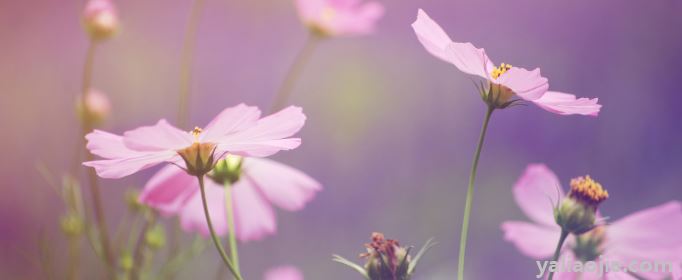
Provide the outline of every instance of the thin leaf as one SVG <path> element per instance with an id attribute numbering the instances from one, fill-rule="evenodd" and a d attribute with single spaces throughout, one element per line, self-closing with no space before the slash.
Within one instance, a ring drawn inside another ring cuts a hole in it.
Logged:
<path id="1" fill-rule="evenodd" d="M 411 275 L 414 271 L 417 264 L 424 254 L 430 249 L 434 246 L 438 244 L 437 243 L 433 241 L 433 238 L 429 238 L 419 251 L 415 257 L 411 262 L 408 269 L 408 274 L 410 274 Z"/>
<path id="2" fill-rule="evenodd" d="M 343 264 L 359 272 L 365 279 L 369 279 L 369 277 L 367 273 L 363 267 L 338 255 L 333 255 L 333 256 L 332 260 L 339 263 Z"/>

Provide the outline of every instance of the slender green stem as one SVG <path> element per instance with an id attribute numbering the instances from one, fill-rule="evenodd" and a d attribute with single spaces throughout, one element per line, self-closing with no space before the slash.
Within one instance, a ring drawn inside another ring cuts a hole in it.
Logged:
<path id="1" fill-rule="evenodd" d="M 322 37 L 311 33 L 307 39 L 303 47 L 299 52 L 288 70 L 284 80 L 278 91 L 270 111 L 273 112 L 284 107 L 297 81 L 312 55 L 318 43 Z"/>
<path id="2" fill-rule="evenodd" d="M 107 225 L 103 209 L 99 185 L 97 176 L 93 168 L 88 168 L 87 173 L 91 191 L 96 222 L 99 230 L 100 240 L 101 246 L 106 264 L 108 279 L 114 279 L 115 275 L 114 266 L 114 255 L 111 248 Z M 91 40 L 88 47 L 83 75 L 81 93 L 82 91 L 81 102 L 82 110 L 85 112 L 87 110 L 86 101 L 91 86 L 92 74 L 96 45 L 96 41 Z M 93 122 L 90 118 L 90 114 L 84 113 L 82 120 L 82 138 L 93 129 Z M 94 160 L 94 156 L 85 148 L 85 157 L 86 161 L 90 161 Z"/>
<path id="3" fill-rule="evenodd" d="M 178 113 L 178 123 L 181 128 L 186 128 L 189 121 L 189 98 L 191 89 L 192 73 L 192 65 L 194 61 L 194 56 L 196 44 L 197 32 L 202 13 L 204 9 L 204 0 L 195 0 L 191 10 L 189 21 L 187 23 L 181 56 L 180 95 Z"/>
<path id="4" fill-rule="evenodd" d="M 552 262 L 557 262 L 559 258 L 561 252 L 561 248 L 562 248 L 565 241 L 569 234 L 569 232 L 565 230 L 562 229 L 558 243 L 553 256 L 552 258 Z M 548 280 L 552 280 L 555 272 L 550 270 L 550 274 L 548 276 Z"/>
<path id="5" fill-rule="evenodd" d="M 225 264 L 228 268 L 234 277 L 238 280 L 243 280 L 240 274 L 235 268 L 226 253 L 219 238 L 216 234 L 213 226 L 211 220 L 209 213 L 204 184 L 204 179 L 203 175 L 199 175 L 201 176 L 197 176 L 199 182 L 204 212 L 211 236 L 214 243 L 219 253 Z"/>
<path id="6" fill-rule="evenodd" d="M 225 204 L 228 226 L 228 236 L 231 254 L 231 259 L 237 272 L 240 273 L 239 259 L 238 254 L 238 250 L 235 231 L 234 212 L 233 202 L 232 195 L 232 187 L 229 181 L 227 179 L 224 185 L 225 191 Z"/>
<path id="7" fill-rule="evenodd" d="M 145 220 L 142 228 L 138 235 L 139 235 L 136 242 L 135 248 L 133 251 L 133 266 L 130 271 L 130 279 L 135 280 L 139 279 L 142 271 L 142 267 L 144 263 L 144 258 L 146 241 L 145 239 L 147 231 L 155 225 L 156 221 L 156 213 L 152 212 L 149 217 Z"/>
<path id="8" fill-rule="evenodd" d="M 465 204 L 464 214 L 461 231 L 459 252 L 458 269 L 458 280 L 464 280 L 464 272 L 465 256 L 468 232 L 474 189 L 474 184 L 479 160 L 487 129 L 491 116 L 495 108 L 493 106 L 489 106 L 486 113 L 480 134 L 471 169 Z"/>
<path id="9" fill-rule="evenodd" d="M 67 280 L 77 280 L 79 277 L 79 272 L 80 250 L 81 246 L 80 245 L 81 241 L 80 236 L 69 236 L 69 251 L 68 249 L 69 262 L 67 272 Z"/>

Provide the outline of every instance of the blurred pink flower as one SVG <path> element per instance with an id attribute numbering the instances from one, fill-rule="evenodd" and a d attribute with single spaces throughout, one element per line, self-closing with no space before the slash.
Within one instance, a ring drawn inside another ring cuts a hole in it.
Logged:
<path id="1" fill-rule="evenodd" d="M 180 166 L 191 172 L 193 168 L 202 168 L 198 174 L 209 171 L 211 166 L 195 167 L 189 160 L 201 160 L 203 164 L 209 165 L 228 154 L 257 157 L 269 156 L 281 150 L 289 150 L 300 146 L 300 138 L 287 138 L 299 131 L 304 124 L 306 118 L 300 107 L 288 107 L 279 112 L 259 120 L 260 112 L 257 108 L 241 104 L 224 110 L 209 123 L 205 129 L 196 128 L 192 131 L 186 132 L 172 126 L 163 119 L 153 126 L 147 126 L 128 131 L 121 136 L 98 130 L 86 135 L 88 149 L 92 153 L 106 159 L 86 162 L 82 164 L 95 168 L 99 176 L 105 178 L 121 178 L 164 162 Z"/>
<path id="2" fill-rule="evenodd" d="M 531 71 L 522 68 L 516 67 L 503 63 L 498 67 L 490 60 L 483 49 L 478 49 L 470 43 L 453 42 L 443 29 L 424 12 L 420 9 L 416 20 L 412 25 L 418 39 L 428 52 L 437 57 L 456 66 L 460 71 L 481 77 L 488 81 L 490 90 L 494 93 L 496 99 L 499 94 L 501 102 L 506 103 L 515 95 L 526 101 L 532 102 L 544 109 L 557 114 L 566 115 L 575 114 L 596 116 L 601 108 L 597 98 L 592 99 L 584 98 L 576 99 L 575 95 L 560 92 L 548 91 L 549 86 L 547 78 L 541 76 L 539 67 Z"/>
<path id="3" fill-rule="evenodd" d="M 281 266 L 275 267 L 270 269 L 265 273 L 264 280 L 304 280 L 303 275 L 301 271 L 297 268 L 293 266 Z"/>
<path id="4" fill-rule="evenodd" d="M 119 27 L 117 12 L 111 0 L 89 0 L 86 5 L 83 15 L 83 23 L 88 33 L 95 39 L 104 39 L 110 37 L 116 33 Z"/>
<path id="5" fill-rule="evenodd" d="M 317 33 L 324 36 L 335 36 L 362 35 L 370 33 L 374 30 L 376 21 L 381 18 L 384 12 L 383 6 L 376 2 L 371 2 L 360 4 L 360 0 L 296 0 L 296 4 L 300 18 L 312 30 Z"/>
<path id="6" fill-rule="evenodd" d="M 111 112 L 111 103 L 109 99 L 106 94 L 98 90 L 91 88 L 88 93 L 85 97 L 85 102 L 83 102 L 81 97 L 78 98 L 76 105 L 77 110 L 81 118 L 89 117 L 89 121 L 96 124 L 101 122 L 109 116 Z"/>
<path id="7" fill-rule="evenodd" d="M 580 247 L 575 237 L 569 237 L 563 249 L 560 261 L 579 259 L 585 259 L 585 250 L 603 256 L 605 261 L 617 261 L 626 266 L 633 260 L 642 261 L 673 261 L 679 263 L 682 259 L 682 222 L 682 204 L 678 201 L 672 201 L 661 205 L 636 212 L 612 223 L 599 227 L 578 237 L 587 240 L 598 241 L 596 247 L 592 246 L 590 248 Z M 559 181 L 554 173 L 543 164 L 530 164 L 514 186 L 513 193 L 516 201 L 520 208 L 533 222 L 507 221 L 501 225 L 506 240 L 514 244 L 521 253 L 539 261 L 551 257 L 556 246 L 561 230 L 554 220 L 553 206 L 563 194 Z M 577 279 L 575 273 L 557 272 L 555 279 Z M 647 279 L 661 279 L 664 274 L 658 273 L 637 273 Z M 608 274 L 615 279 L 636 279 L 626 273 L 612 273 Z M 585 273 L 582 279 L 601 279 L 595 274 Z M 678 265 L 674 270 L 680 270 Z"/>
<path id="8" fill-rule="evenodd" d="M 313 199 L 317 191 L 321 190 L 321 186 L 318 182 L 296 169 L 269 159 L 251 158 L 244 158 L 242 163 L 240 179 L 231 186 L 235 217 L 235 229 L 236 237 L 242 241 L 257 240 L 276 232 L 276 220 L 271 204 L 289 211 L 297 211 L 302 209 L 306 203 Z M 195 177 L 191 176 L 176 166 L 167 166 L 161 170 L 149 180 L 140 196 L 140 201 L 158 210 L 165 215 L 179 215 L 182 228 L 189 232 L 198 232 L 206 236 L 210 234 L 204 213 L 198 182 Z M 228 230 L 225 203 L 225 187 L 211 179 L 207 175 L 205 182 L 209 211 L 214 228 L 218 235 L 225 235 Z"/>

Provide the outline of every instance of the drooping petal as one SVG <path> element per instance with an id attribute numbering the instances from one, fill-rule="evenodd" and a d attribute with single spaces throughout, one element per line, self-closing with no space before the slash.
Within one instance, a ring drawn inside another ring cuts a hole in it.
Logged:
<path id="1" fill-rule="evenodd" d="M 230 107 L 225 109 L 214 118 L 203 130 L 200 140 L 202 141 L 211 142 L 223 136 L 231 134 L 248 128 L 256 124 L 260 116 L 260 110 L 256 107 L 244 105 L 243 103 L 236 106 Z"/>
<path id="2" fill-rule="evenodd" d="M 526 168 L 522 176 L 518 179 L 513 188 L 514 197 L 517 203 L 524 213 L 532 220 L 546 226 L 557 226 L 553 214 L 553 207 L 563 195 L 560 183 L 557 177 L 548 167 L 543 164 L 529 164 Z"/>
<path id="3" fill-rule="evenodd" d="M 321 184 L 316 181 L 302 172 L 286 165 L 268 159 L 252 158 L 245 158 L 243 164 L 244 176 L 248 176 L 261 191 L 262 194 L 271 202 L 281 208 L 291 211 L 296 211 L 302 209 L 306 203 L 312 199 L 317 191 L 321 190 Z"/>
<path id="4" fill-rule="evenodd" d="M 543 96 L 548 90 L 549 86 L 547 78 L 541 76 L 539 67 L 531 71 L 525 69 L 523 68 L 513 67 L 498 78 L 492 80 L 493 83 L 497 83 L 505 86 L 512 90 L 517 95 L 523 99 L 529 101 L 535 100 Z"/>
<path id="5" fill-rule="evenodd" d="M 189 175 L 185 171 L 174 165 L 168 165 L 160 170 L 153 176 L 149 179 L 139 197 L 140 202 L 160 211 L 165 214 L 177 214 L 184 206 L 188 199 L 199 190 L 197 178 Z"/>
<path id="6" fill-rule="evenodd" d="M 98 175 L 103 178 L 115 179 L 124 177 L 153 166 L 163 162 L 174 161 L 179 157 L 176 152 L 172 151 L 159 151 L 161 152 L 143 153 L 131 157 L 110 159 L 104 160 L 99 160 L 84 162 L 83 165 L 95 168 Z"/>
<path id="7" fill-rule="evenodd" d="M 451 63 L 461 71 L 472 75 L 476 75 L 489 80 L 488 73 L 494 68 L 493 64 L 487 56 L 484 49 L 477 48 L 470 43 L 457 43 L 453 42 L 443 29 L 422 10 L 419 9 L 416 21 L 412 25 L 418 39 L 428 52 L 444 61 Z"/>
<path id="8" fill-rule="evenodd" d="M 682 260 L 682 215 L 682 204 L 678 201 L 673 201 L 658 206 L 642 210 L 616 221 L 607 227 L 607 253 L 615 258 L 628 261 L 637 260 L 663 261 L 670 260 L 678 262 Z"/>
<path id="9" fill-rule="evenodd" d="M 205 181 L 205 187 L 207 206 L 212 224 L 217 235 L 223 236 L 227 233 L 228 229 L 225 205 L 225 201 L 224 188 L 216 184 L 211 180 L 207 178 Z M 186 204 L 180 212 L 180 221 L 182 229 L 188 232 L 197 232 L 204 236 L 210 236 L 210 232 L 204 210 L 201 192 L 197 191 L 188 199 Z"/>
<path id="10" fill-rule="evenodd" d="M 533 258 L 540 259 L 546 258 L 552 255 L 555 249 L 560 236 L 560 229 L 558 226 L 554 227 L 546 227 L 529 223 L 517 221 L 506 221 L 500 226 L 504 233 L 504 238 L 515 245 L 519 251 L 525 255 Z"/>
<path id="11" fill-rule="evenodd" d="M 161 119 L 156 125 L 140 127 L 136 129 L 128 131 L 123 134 L 123 140 L 125 145 L 132 150 L 143 151 L 177 150 L 188 146 L 192 144 L 193 138 L 191 134 L 174 127 L 168 123 L 165 119 Z"/>
<path id="12" fill-rule="evenodd" d="M 281 150 L 288 150 L 296 148 L 300 145 L 300 139 L 296 138 L 285 138 L 294 134 L 300 130 L 304 124 L 306 119 L 300 107 L 290 106 L 276 113 L 261 119 L 253 126 L 247 129 L 217 139 L 218 146 L 216 150 L 218 154 L 226 152 L 246 156 L 263 157 L 271 155 Z"/>
<path id="13" fill-rule="evenodd" d="M 260 194 L 258 190 L 248 178 L 243 178 L 232 186 L 235 214 L 236 234 L 238 239 L 242 241 L 249 241 L 261 239 L 267 235 L 276 233 L 276 223 L 274 211 L 265 198 Z"/>
<path id="14" fill-rule="evenodd" d="M 537 105 L 550 112 L 563 115 L 577 114 L 582 115 L 597 116 L 602 105 L 598 103 L 598 98 L 588 99 L 590 98 L 582 98 L 576 99 L 575 95 L 564 93 L 551 91 L 547 91 L 543 96 L 532 101 Z"/>
<path id="15" fill-rule="evenodd" d="M 265 274 L 264 277 L 265 280 L 304 280 L 303 275 L 301 271 L 297 268 L 293 266 L 287 266 L 280 266 L 268 269 Z"/>
<path id="16" fill-rule="evenodd" d="M 95 130 L 85 136 L 87 143 L 86 147 L 92 154 L 110 159 L 117 158 L 123 158 L 138 155 L 139 152 L 130 149 L 124 145 L 122 136 L 117 135 L 99 130 Z"/>

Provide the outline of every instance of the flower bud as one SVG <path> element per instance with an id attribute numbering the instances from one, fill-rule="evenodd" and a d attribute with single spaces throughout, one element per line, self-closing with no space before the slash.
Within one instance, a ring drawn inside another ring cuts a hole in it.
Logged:
<path id="1" fill-rule="evenodd" d="M 152 228 L 148 230 L 145 234 L 145 241 L 148 247 L 152 249 L 159 249 L 165 246 L 166 242 L 166 237 L 164 228 L 160 225 L 157 224 Z"/>
<path id="2" fill-rule="evenodd" d="M 239 180 L 241 175 L 242 157 L 233 155 L 228 155 L 225 159 L 218 161 L 209 176 L 217 183 L 223 185 L 226 183 L 233 184 Z"/>
<path id="3" fill-rule="evenodd" d="M 123 251 L 120 257 L 119 264 L 122 270 L 126 271 L 130 271 L 133 267 L 134 261 L 132 254 L 128 251 Z"/>
<path id="4" fill-rule="evenodd" d="M 82 101 L 82 98 L 78 98 L 76 105 L 76 109 L 78 114 L 82 121 L 87 120 L 91 124 L 95 125 L 100 124 L 109 117 L 111 110 L 111 105 L 109 100 L 107 96 L 103 93 L 95 89 L 90 89 L 88 93 L 85 96 L 85 102 Z"/>
<path id="5" fill-rule="evenodd" d="M 89 0 L 85 8 L 83 15 L 83 24 L 86 30 L 92 39 L 99 40 L 107 39 L 115 34 L 119 27 L 117 14 L 113 3 L 109 0 Z"/>
<path id="6" fill-rule="evenodd" d="M 82 218 L 78 215 L 72 213 L 61 217 L 60 222 L 61 229 L 67 236 L 71 237 L 75 237 L 79 236 L 83 233 L 84 229 L 84 222 Z"/>
<path id="7" fill-rule="evenodd" d="M 131 213 L 139 213 L 145 209 L 145 205 L 140 202 L 139 199 L 139 191 L 132 189 L 130 189 L 126 191 L 124 195 L 124 199 L 128 208 Z"/>
<path id="8" fill-rule="evenodd" d="M 606 230 L 604 225 L 600 225 L 595 227 L 591 230 L 581 235 L 576 237 L 576 241 L 573 248 L 573 252 L 577 259 L 583 262 L 594 261 L 602 255 L 604 251 L 604 246 L 606 239 Z"/>
<path id="9" fill-rule="evenodd" d="M 563 230 L 576 235 L 579 235 L 591 230 L 595 227 L 596 213 L 599 204 L 608 198 L 608 192 L 603 189 L 601 185 L 588 176 L 571 179 L 571 189 L 567 198 L 564 198 L 560 205 L 556 208 L 554 213 L 557 224 L 561 226 Z"/>
<path id="10" fill-rule="evenodd" d="M 367 253 L 360 255 L 367 259 L 365 266 L 369 279 L 374 280 L 387 279 L 406 280 L 411 278 L 408 272 L 410 261 L 410 257 L 406 248 L 400 246 L 397 240 L 385 239 L 383 234 L 374 232 L 372 235 L 372 242 L 364 245 L 367 249 Z"/>

